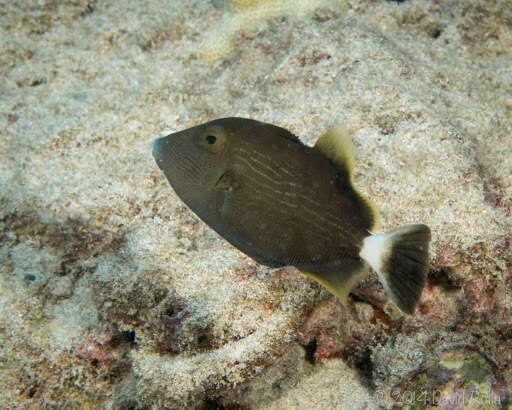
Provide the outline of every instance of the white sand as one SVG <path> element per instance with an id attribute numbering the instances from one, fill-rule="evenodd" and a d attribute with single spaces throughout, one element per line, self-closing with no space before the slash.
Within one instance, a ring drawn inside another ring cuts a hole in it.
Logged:
<path id="1" fill-rule="evenodd" d="M 373 374 L 378 393 L 366 390 L 342 359 L 326 359 L 315 367 L 306 362 L 296 334 L 313 308 L 328 293 L 293 269 L 271 270 L 254 263 L 215 234 L 179 201 L 151 157 L 152 140 L 161 135 L 223 116 L 249 117 L 287 127 L 309 145 L 330 125 L 341 122 L 360 128 L 355 137 L 355 184 L 379 206 L 383 230 L 407 223 L 427 223 L 433 231 L 432 267 L 450 266 L 461 287 L 448 295 L 435 286 L 424 293 L 424 309 L 405 321 L 408 327 L 429 328 L 429 337 L 417 339 L 440 349 L 458 339 L 477 344 L 498 362 L 511 356 L 510 349 L 497 351 L 498 338 L 511 324 L 510 244 L 512 195 L 512 13 L 509 1 L 441 2 L 302 1 L 293 8 L 286 0 L 270 8 L 265 1 L 166 2 L 151 0 L 142 2 L 75 1 L 71 3 L 27 1 L 22 8 L 11 1 L 0 6 L 0 392 L 0 406 L 122 408 L 145 404 L 153 408 L 245 403 L 258 408 L 371 408 L 379 404 L 381 395 L 435 351 L 417 347 L 417 340 L 407 332 L 390 335 L 370 320 L 373 309 L 358 302 L 363 321 L 352 315 L 347 324 L 372 335 Z M 412 360 L 389 361 L 398 349 Z M 394 319 L 401 316 L 389 303 L 384 309 Z M 510 386 L 512 378 L 510 366 L 501 375 Z M 397 335 L 405 342 L 398 347 L 391 342 Z"/>

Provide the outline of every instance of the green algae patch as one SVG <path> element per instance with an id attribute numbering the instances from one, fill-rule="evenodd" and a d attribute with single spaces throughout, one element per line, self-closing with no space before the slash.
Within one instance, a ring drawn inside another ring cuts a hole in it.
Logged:
<path id="1" fill-rule="evenodd" d="M 423 363 L 420 367 L 413 371 L 401 382 L 393 387 L 391 397 L 396 404 L 413 409 L 433 409 L 438 407 L 453 406 L 459 408 L 486 409 L 499 409 L 507 398 L 506 390 L 496 390 L 496 385 L 500 385 L 498 381 L 500 378 L 490 361 L 483 354 L 468 346 L 463 346 L 444 351 L 437 356 Z"/>
<path id="2" fill-rule="evenodd" d="M 470 358 L 465 360 L 463 364 L 460 368 L 461 374 L 464 379 L 480 384 L 486 381 L 487 377 L 491 375 L 491 370 L 489 364 L 485 362 L 483 358 L 479 356 L 473 356 Z"/>

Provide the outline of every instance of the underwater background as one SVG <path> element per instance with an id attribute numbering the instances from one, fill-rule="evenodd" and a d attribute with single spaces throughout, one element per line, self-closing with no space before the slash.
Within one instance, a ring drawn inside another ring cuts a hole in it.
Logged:
<path id="1" fill-rule="evenodd" d="M 0 2 L 0 408 L 208 409 L 213 408 L 369 409 L 386 407 L 503 409 L 512 406 L 512 5 L 509 0 L 331 0 L 209 0 L 174 1 L 28 0 Z M 228 244 L 187 209 L 170 188 L 151 156 L 153 139 L 226 115 L 251 118 L 288 128 L 309 146 L 330 126 L 341 122 L 355 127 L 355 185 L 380 208 L 382 231 L 410 223 L 426 223 L 432 230 L 429 278 L 415 315 L 405 315 L 387 298 L 374 273 L 354 290 L 346 305 L 294 268 L 272 269 L 261 266 Z"/>

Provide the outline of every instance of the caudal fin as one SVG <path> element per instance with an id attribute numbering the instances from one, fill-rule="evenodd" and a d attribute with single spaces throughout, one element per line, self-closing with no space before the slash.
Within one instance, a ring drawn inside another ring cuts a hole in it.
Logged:
<path id="1" fill-rule="evenodd" d="M 428 264 L 428 248 L 431 235 L 429 227 L 425 225 L 419 224 L 400 227 L 388 232 L 372 235 L 364 239 L 363 246 L 360 252 L 360 256 L 369 263 L 372 268 L 376 271 L 380 280 L 390 297 L 402 311 L 409 314 L 413 313 L 416 305 L 419 300 L 425 283 Z"/>

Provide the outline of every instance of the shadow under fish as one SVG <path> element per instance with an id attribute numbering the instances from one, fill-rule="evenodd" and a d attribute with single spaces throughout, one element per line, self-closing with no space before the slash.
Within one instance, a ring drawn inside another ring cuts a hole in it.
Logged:
<path id="1" fill-rule="evenodd" d="M 378 210 L 354 186 L 352 181 L 353 151 L 350 133 L 342 126 L 331 127 L 321 136 L 314 147 L 308 147 L 286 129 L 253 120 L 240 118 L 222 118 L 156 140 L 153 149 L 153 156 L 179 197 L 204 221 L 230 243 L 261 264 L 272 267 L 294 266 L 308 276 L 316 280 L 344 302 L 352 288 L 369 273 L 370 267 L 374 269 L 388 294 L 401 310 L 409 314 L 413 313 L 425 283 L 428 264 L 428 248 L 431 230 L 423 224 L 402 226 L 387 232 L 372 234 L 378 227 Z"/>

